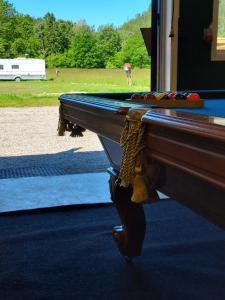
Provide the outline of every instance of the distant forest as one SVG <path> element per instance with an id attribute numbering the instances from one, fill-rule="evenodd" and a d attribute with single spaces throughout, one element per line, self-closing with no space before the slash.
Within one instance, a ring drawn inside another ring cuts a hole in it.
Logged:
<path id="1" fill-rule="evenodd" d="M 86 68 L 121 68 L 124 62 L 130 62 L 133 67 L 149 67 L 150 63 L 150 59 L 147 53 L 140 31 L 140 27 L 150 27 L 150 9 L 138 15 L 118 28 L 110 24 L 101 26 L 96 29 L 88 25 L 85 20 L 74 22 L 58 19 L 55 18 L 54 14 L 49 12 L 41 18 L 32 18 L 31 16 L 18 13 L 10 2 L 5 0 L 0 0 L 0 58 L 9 58 L 22 57 L 45 58 L 48 67 L 63 67 Z"/>

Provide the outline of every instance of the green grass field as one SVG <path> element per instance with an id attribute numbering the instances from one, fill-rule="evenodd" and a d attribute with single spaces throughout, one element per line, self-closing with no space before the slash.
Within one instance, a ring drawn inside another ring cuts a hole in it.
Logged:
<path id="1" fill-rule="evenodd" d="M 150 69 L 134 69 L 132 73 L 132 86 L 128 86 L 125 74 L 122 69 L 68 69 L 61 69 L 60 76 L 57 77 L 54 69 L 47 69 L 47 80 L 43 81 L 23 81 L 19 82 L 11 81 L 0 81 L 0 107 L 12 107 L 35 106 L 58 105 L 58 96 L 63 93 L 82 92 L 115 92 L 138 91 L 150 91 Z"/>

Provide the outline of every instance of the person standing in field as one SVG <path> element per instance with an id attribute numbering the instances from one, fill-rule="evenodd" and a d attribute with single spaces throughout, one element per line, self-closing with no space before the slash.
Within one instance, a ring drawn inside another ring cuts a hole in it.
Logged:
<path id="1" fill-rule="evenodd" d="M 57 77 L 60 75 L 60 71 L 59 68 L 56 68 L 55 72 Z"/>
<path id="2" fill-rule="evenodd" d="M 131 64 L 129 63 L 125 63 L 123 67 L 124 69 L 125 75 L 126 73 L 128 85 L 131 85 L 132 83 L 131 68 Z"/>

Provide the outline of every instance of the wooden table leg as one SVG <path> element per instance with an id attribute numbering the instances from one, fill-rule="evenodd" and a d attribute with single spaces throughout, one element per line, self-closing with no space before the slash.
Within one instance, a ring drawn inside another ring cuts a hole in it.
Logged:
<path id="1" fill-rule="evenodd" d="M 120 187 L 116 182 L 117 179 L 116 172 L 114 176 L 110 171 L 110 178 L 109 182 L 110 186 L 111 198 L 114 203 L 120 217 L 122 224 L 121 226 L 115 226 L 113 229 L 113 237 L 122 255 L 129 259 L 133 257 L 141 255 L 142 246 L 145 234 L 146 227 L 144 210 L 142 204 L 138 204 L 131 202 L 132 188 L 128 188 Z"/>

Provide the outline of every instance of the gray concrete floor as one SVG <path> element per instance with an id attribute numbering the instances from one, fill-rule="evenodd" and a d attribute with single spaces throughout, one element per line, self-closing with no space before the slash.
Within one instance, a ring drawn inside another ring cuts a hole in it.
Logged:
<path id="1" fill-rule="evenodd" d="M 21 178 L 11 179 L 4 179 L 0 180 L 0 212 L 4 212 L 20 210 L 26 210 L 49 207 L 78 204 L 111 203 L 108 186 L 108 173 L 85 173 L 83 174 L 78 174 L 58 176 L 38 177 Z"/>

